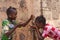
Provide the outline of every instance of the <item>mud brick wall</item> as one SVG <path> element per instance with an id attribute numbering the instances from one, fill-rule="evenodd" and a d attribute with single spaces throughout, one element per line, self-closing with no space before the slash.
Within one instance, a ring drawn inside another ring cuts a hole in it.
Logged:
<path id="1" fill-rule="evenodd" d="M 40 7 L 41 3 L 40 5 L 41 0 L 0 0 L 0 33 L 1 35 L 1 28 L 2 28 L 1 24 L 2 20 L 6 19 L 7 18 L 6 13 L 7 8 L 10 6 L 15 7 L 17 10 L 18 11 L 17 20 L 20 21 L 24 22 L 28 20 L 26 19 L 29 19 L 31 15 L 32 14 L 36 16 L 39 16 L 41 13 L 40 8 L 41 10 L 41 5 Z M 60 0 L 42 0 L 43 5 L 42 3 L 43 7 L 43 14 L 46 18 L 47 19 L 47 23 L 49 23 L 60 29 Z M 26 31 L 27 28 L 28 27 L 24 28 Z M 29 31 L 27 31 L 25 34 L 27 33 L 28 34 L 27 32 Z M 29 39 L 32 37 L 28 38 Z M 21 30 L 20 32 L 22 32 Z M 49 40 L 49 37 L 48 39 L 48 40 Z M 24 32 L 25 32 L 25 31 L 24 30 Z M 0 37 L 1 37 L 2 36 L 0 36 Z M 27 37 L 28 37 L 28 36 L 27 35 Z M 32 39 L 31 38 L 31 40 L 32 40 Z M 52 39 L 50 39 L 50 40 L 51 40 Z M 46 40 L 47 40 L 47 39 L 46 39 Z"/>

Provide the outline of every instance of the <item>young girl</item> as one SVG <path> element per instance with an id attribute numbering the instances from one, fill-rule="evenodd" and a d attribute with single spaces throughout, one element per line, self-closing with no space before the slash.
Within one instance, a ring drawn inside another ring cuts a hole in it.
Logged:
<path id="1" fill-rule="evenodd" d="M 53 40 L 60 40 L 60 30 L 58 30 L 57 28 L 49 24 L 46 24 L 46 20 L 45 17 L 42 15 L 37 17 L 35 20 L 35 24 L 36 26 L 32 28 L 35 28 L 37 30 L 37 33 L 38 33 L 38 38 L 40 38 L 40 40 L 41 40 L 47 37 L 49 37 L 52 38 Z M 42 29 L 42 33 L 40 33 L 39 29 Z M 40 36 L 42 36 L 40 37 Z M 43 37 L 41 38 L 41 37 Z"/>
<path id="2" fill-rule="evenodd" d="M 6 12 L 7 16 L 7 19 L 2 22 L 2 39 L 0 40 L 12 40 L 12 36 L 11 36 L 13 32 L 14 32 L 17 27 L 19 27 L 23 26 L 23 27 L 27 25 L 32 18 L 33 20 L 33 16 L 31 16 L 29 20 L 27 22 L 20 24 L 22 23 L 17 24 L 16 18 L 17 16 L 17 12 L 16 8 L 12 7 L 9 7 Z"/>

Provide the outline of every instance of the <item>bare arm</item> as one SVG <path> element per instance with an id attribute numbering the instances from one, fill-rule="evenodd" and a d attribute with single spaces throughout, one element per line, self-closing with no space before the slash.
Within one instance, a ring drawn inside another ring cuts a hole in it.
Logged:
<path id="1" fill-rule="evenodd" d="M 4 33 L 8 36 L 7 37 L 9 37 L 9 35 L 13 33 L 17 27 L 25 26 L 29 23 L 32 18 L 33 20 L 33 15 L 31 15 L 30 19 L 26 22 L 22 24 L 20 24 L 20 23 L 16 25 L 13 29 L 6 33 Z"/>
<path id="2" fill-rule="evenodd" d="M 32 15 L 31 15 L 30 19 L 27 19 L 29 20 L 24 23 L 20 24 L 21 25 L 24 27 L 25 26 L 35 17 Z"/>
<path id="3" fill-rule="evenodd" d="M 31 26 L 34 30 L 35 28 L 35 32 L 36 30 L 38 40 L 44 40 L 44 37 L 43 39 L 42 35 L 37 27 L 34 25 L 35 26 Z"/>
<path id="4" fill-rule="evenodd" d="M 39 29 L 36 29 L 37 34 L 38 36 L 38 40 L 44 40 L 44 38 L 43 38 L 41 33 L 40 33 Z"/>
<path id="5" fill-rule="evenodd" d="M 6 33 L 5 33 L 8 38 L 10 34 L 11 35 L 15 30 L 19 25 L 20 27 L 20 24 L 17 25 L 11 30 Z M 22 25 L 21 24 L 21 26 L 22 26 Z"/>
<path id="6" fill-rule="evenodd" d="M 16 28 L 23 26 L 25 26 L 30 22 L 31 18 L 25 23 L 21 24 L 20 23 L 13 28 L 13 29 L 6 33 L 4 33 L 8 36 L 7 37 L 9 37 L 9 35 L 13 33 L 14 32 Z"/>

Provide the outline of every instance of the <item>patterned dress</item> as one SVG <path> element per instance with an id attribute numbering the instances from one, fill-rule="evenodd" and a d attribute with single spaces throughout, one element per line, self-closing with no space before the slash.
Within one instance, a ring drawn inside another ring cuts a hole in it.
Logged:
<path id="1" fill-rule="evenodd" d="M 55 27 L 49 24 L 46 24 L 42 35 L 44 38 L 49 37 L 53 39 L 54 40 L 60 40 L 60 30 L 59 30 Z"/>
<path id="2" fill-rule="evenodd" d="M 2 23 L 2 36 L 1 40 L 12 40 L 12 36 L 8 37 L 4 34 L 6 33 L 14 28 L 14 24 L 15 26 L 17 24 L 15 20 L 11 20 L 14 21 L 12 23 L 8 20 L 4 20 Z M 13 34 L 13 33 L 12 32 L 12 34 Z"/>

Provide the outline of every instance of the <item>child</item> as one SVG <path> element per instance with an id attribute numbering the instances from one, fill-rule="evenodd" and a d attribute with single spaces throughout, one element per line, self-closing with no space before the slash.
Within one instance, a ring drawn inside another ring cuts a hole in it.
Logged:
<path id="1" fill-rule="evenodd" d="M 58 29 L 51 25 L 50 24 L 46 24 L 46 20 L 45 17 L 43 15 L 39 16 L 35 19 L 35 24 L 36 26 L 32 28 L 36 28 L 38 35 L 39 38 L 42 39 L 46 38 L 46 37 L 49 37 L 52 38 L 53 40 L 60 40 L 60 31 Z M 39 32 L 40 27 L 43 31 L 42 31 L 42 34 Z M 42 36 L 42 38 L 39 37 Z M 39 36 L 39 35 L 41 35 Z M 40 34 L 39 33 L 40 33 Z"/>
<path id="2" fill-rule="evenodd" d="M 16 19 L 17 15 L 17 11 L 16 8 L 12 7 L 9 7 L 6 12 L 7 14 L 7 19 L 2 22 L 2 39 L 0 40 L 12 40 L 12 36 L 11 36 L 13 32 L 14 32 L 17 27 L 19 27 L 23 26 L 23 27 L 27 25 L 32 18 L 33 20 L 33 16 L 31 16 L 29 20 L 27 22 L 20 24 L 22 23 L 17 24 Z"/>

